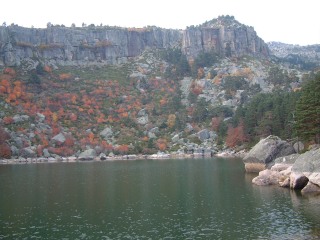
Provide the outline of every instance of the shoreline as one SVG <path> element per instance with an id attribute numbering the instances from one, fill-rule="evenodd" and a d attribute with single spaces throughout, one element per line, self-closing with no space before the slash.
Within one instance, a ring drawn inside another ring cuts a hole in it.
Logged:
<path id="1" fill-rule="evenodd" d="M 74 156 L 54 158 L 52 157 L 47 158 L 43 157 L 33 158 L 20 158 L 4 159 L 0 159 L 0 165 L 26 164 L 41 163 L 51 163 L 64 162 L 68 163 L 75 162 L 96 162 L 113 161 L 148 160 L 155 160 L 178 159 L 190 159 L 213 158 L 217 157 L 230 158 L 240 158 L 242 156 L 234 153 L 226 152 L 221 152 L 213 155 L 209 154 L 201 154 L 197 153 L 191 154 L 169 154 L 163 153 L 159 154 L 145 155 L 137 154 L 139 155 L 120 155 L 109 157 L 111 156 L 88 158 L 79 158 Z"/>

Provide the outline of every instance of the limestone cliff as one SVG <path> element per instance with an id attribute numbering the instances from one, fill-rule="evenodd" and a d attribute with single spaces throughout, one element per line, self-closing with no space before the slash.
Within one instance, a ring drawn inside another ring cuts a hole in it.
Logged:
<path id="1" fill-rule="evenodd" d="M 260 38 L 257 35 L 253 28 L 242 24 L 235 20 L 234 17 L 227 16 L 223 16 L 205 23 L 197 27 L 188 27 L 183 33 L 182 48 L 188 56 L 194 56 L 203 51 L 210 51 L 212 50 L 223 56 L 229 57 L 234 56 L 252 55 L 255 56 L 269 56 L 269 49 L 266 43 Z"/>
<path id="2" fill-rule="evenodd" d="M 41 61 L 61 65 L 73 65 L 93 63 L 114 64 L 125 62 L 128 58 L 138 56 L 147 48 L 158 48 L 181 47 L 183 52 L 190 58 L 195 56 L 202 51 L 209 51 L 213 50 L 222 56 L 240 56 L 244 55 L 265 56 L 269 56 L 269 51 L 268 47 L 257 35 L 253 28 L 239 23 L 232 17 L 220 17 L 197 27 L 190 27 L 184 30 L 163 29 L 156 27 L 149 27 L 140 29 L 136 28 L 104 27 L 75 27 L 49 26 L 45 29 L 26 28 L 15 25 L 0 27 L 0 65 L 12 66 L 19 65 L 25 60 L 31 59 L 37 61 Z"/>
<path id="3" fill-rule="evenodd" d="M 19 65 L 23 59 L 30 58 L 42 59 L 48 61 L 52 60 L 59 64 L 67 65 L 82 64 L 89 62 L 102 62 L 116 64 L 138 55 L 145 49 L 149 47 L 162 48 L 173 47 L 181 41 L 181 35 L 179 31 L 156 28 L 156 27 L 141 29 L 112 28 L 106 27 L 71 28 L 52 26 L 45 29 L 30 29 L 17 26 L 11 26 L 7 27 L 0 27 L 1 58 L 6 66 Z"/>

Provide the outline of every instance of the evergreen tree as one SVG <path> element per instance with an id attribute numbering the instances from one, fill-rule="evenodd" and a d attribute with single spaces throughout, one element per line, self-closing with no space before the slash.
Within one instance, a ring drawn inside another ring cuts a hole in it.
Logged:
<path id="1" fill-rule="evenodd" d="M 315 79 L 308 82 L 303 88 L 301 96 L 298 102 L 296 108 L 295 123 L 295 127 L 298 136 L 307 141 L 311 140 L 315 140 L 318 144 L 320 141 L 320 73 L 315 78 Z"/>

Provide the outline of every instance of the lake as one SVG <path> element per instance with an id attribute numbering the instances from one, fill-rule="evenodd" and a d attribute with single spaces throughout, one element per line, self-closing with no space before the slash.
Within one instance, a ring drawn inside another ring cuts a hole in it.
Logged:
<path id="1" fill-rule="evenodd" d="M 213 159 L 149 160 L 97 162 L 52 163 L 0 165 L 0 239 L 320 239 L 320 197 L 305 197 L 294 191 L 278 187 L 261 187 L 253 185 L 251 181 L 255 175 L 245 173 L 242 161 L 238 159 L 211 158 Z"/>

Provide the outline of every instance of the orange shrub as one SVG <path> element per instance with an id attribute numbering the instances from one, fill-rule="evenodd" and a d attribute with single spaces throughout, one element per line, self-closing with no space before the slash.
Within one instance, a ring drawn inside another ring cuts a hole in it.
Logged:
<path id="1" fill-rule="evenodd" d="M 7 125 L 10 124 L 14 123 L 14 121 L 12 117 L 4 117 L 3 119 L 3 123 Z"/>
<path id="2" fill-rule="evenodd" d="M 126 144 L 122 145 L 121 145 L 116 148 L 116 150 L 120 152 L 122 154 L 126 153 L 130 150 L 129 149 L 128 145 L 124 145 Z"/>
<path id="3" fill-rule="evenodd" d="M 43 68 L 44 71 L 48 73 L 51 73 L 52 72 L 52 68 L 49 66 L 47 65 L 46 64 Z"/>
<path id="4" fill-rule="evenodd" d="M 7 74 L 14 77 L 16 75 L 16 71 L 12 68 L 8 67 L 4 69 L 3 72 L 5 74 Z"/>
<path id="5" fill-rule="evenodd" d="M 161 138 L 157 140 L 156 144 L 158 148 L 160 151 L 164 151 L 167 147 L 167 141 L 168 140 L 164 139 Z"/>
<path id="6" fill-rule="evenodd" d="M 61 73 L 63 74 L 59 74 L 59 79 L 62 80 L 70 80 L 71 78 L 71 74 L 69 73 Z"/>

